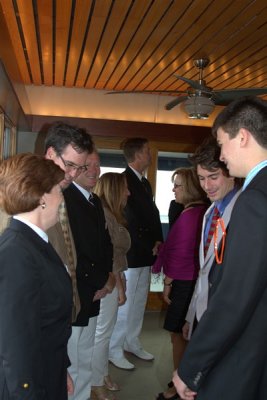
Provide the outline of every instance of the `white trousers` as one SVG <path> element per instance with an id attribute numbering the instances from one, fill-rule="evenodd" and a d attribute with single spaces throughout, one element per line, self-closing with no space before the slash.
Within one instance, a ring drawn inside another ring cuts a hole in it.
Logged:
<path id="1" fill-rule="evenodd" d="M 91 364 L 93 352 L 95 333 L 96 329 L 97 317 L 89 318 L 88 326 L 80 327 L 72 326 L 72 333 L 68 343 L 68 355 L 70 359 L 71 365 L 68 370 L 73 380 L 74 386 L 74 394 L 68 397 L 69 400 L 86 400 L 90 398 L 92 382 L 91 384 L 92 372 Z"/>
<path id="2" fill-rule="evenodd" d="M 111 293 L 101 300 L 100 308 L 100 312 L 97 318 L 97 322 L 95 338 L 92 361 L 92 386 L 102 386 L 104 383 L 104 376 L 108 376 L 108 368 L 109 346 L 110 340 L 117 317 L 118 307 L 118 289 L 115 287 Z"/>
<path id="3" fill-rule="evenodd" d="M 126 291 L 127 301 L 123 306 L 119 307 L 117 319 L 110 341 L 109 356 L 111 358 L 122 358 L 124 349 L 129 350 L 136 350 L 142 347 L 139 340 L 139 336 L 142 328 L 145 309 L 150 283 L 150 266 L 135 268 L 129 268 L 125 271 L 126 281 Z"/>

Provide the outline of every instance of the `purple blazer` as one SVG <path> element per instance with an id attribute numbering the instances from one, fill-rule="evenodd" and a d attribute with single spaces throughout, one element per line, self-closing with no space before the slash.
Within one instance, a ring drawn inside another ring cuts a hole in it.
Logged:
<path id="1" fill-rule="evenodd" d="M 173 225 L 169 232 L 166 240 L 160 247 L 158 256 L 152 268 L 152 273 L 159 273 L 161 270 L 167 276 L 176 280 L 194 280 L 197 278 L 199 269 L 199 247 L 200 243 L 202 222 L 207 206 L 201 204 L 191 208 L 185 209 L 180 215 Z"/>

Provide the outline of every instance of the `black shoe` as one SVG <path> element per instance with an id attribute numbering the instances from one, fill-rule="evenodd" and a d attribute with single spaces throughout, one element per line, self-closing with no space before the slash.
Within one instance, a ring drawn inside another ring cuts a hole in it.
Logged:
<path id="1" fill-rule="evenodd" d="M 171 380 L 168 384 L 169 389 L 170 388 L 174 386 L 173 382 Z"/>
<path id="2" fill-rule="evenodd" d="M 156 398 L 156 400 L 171 400 L 180 399 L 180 395 L 179 397 L 178 393 L 175 394 L 171 397 L 167 398 L 165 397 L 163 392 L 161 392 L 161 394 L 160 392 Z"/>

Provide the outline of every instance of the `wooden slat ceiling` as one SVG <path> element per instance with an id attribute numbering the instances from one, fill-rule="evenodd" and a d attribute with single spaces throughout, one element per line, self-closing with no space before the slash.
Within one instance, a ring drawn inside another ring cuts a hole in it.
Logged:
<path id="1" fill-rule="evenodd" d="M 210 58 L 210 64 L 204 72 L 206 83 L 214 89 L 261 87 L 267 86 L 267 3 L 261 0 L 107 0 L 0 0 L 0 2 L 20 74 L 12 78 L 27 84 L 113 90 L 185 90 L 188 85 L 173 76 L 174 72 L 192 79 L 198 79 L 198 72 L 193 63 L 194 58 L 205 57 Z"/>

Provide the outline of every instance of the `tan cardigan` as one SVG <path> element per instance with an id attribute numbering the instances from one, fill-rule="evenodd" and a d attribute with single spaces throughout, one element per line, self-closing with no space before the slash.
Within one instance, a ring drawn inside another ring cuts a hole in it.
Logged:
<path id="1" fill-rule="evenodd" d="M 116 219 L 109 209 L 103 207 L 106 220 L 111 239 L 113 246 L 113 272 L 121 272 L 127 269 L 127 264 L 128 266 L 126 255 L 130 247 L 131 243 L 130 235 L 128 231 L 125 227 L 118 223 Z"/>

